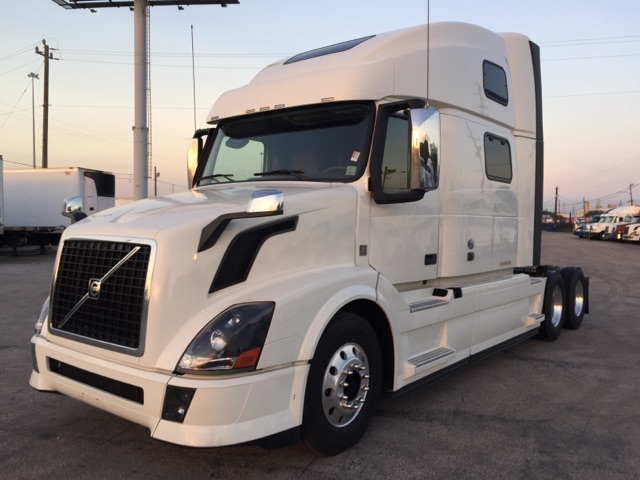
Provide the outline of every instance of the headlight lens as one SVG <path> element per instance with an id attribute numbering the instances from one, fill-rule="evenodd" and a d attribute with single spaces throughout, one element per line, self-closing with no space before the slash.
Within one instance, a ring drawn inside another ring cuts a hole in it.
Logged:
<path id="1" fill-rule="evenodd" d="M 194 339 L 184 353 L 177 367 L 177 371 L 181 373 L 219 373 L 255 370 L 269 329 L 275 306 L 274 302 L 257 302 L 238 305 L 231 307 L 213 319 Z"/>
<path id="2" fill-rule="evenodd" d="M 36 334 L 40 334 L 44 324 L 48 315 L 50 301 L 50 297 L 47 297 L 41 308 L 41 310 L 37 320 L 34 327 Z"/>

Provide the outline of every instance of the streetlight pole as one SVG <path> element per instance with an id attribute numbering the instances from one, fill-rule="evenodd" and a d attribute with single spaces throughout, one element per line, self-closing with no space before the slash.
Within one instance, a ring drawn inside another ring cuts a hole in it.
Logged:
<path id="1" fill-rule="evenodd" d="M 159 174 L 161 173 L 157 172 L 157 168 L 158 167 L 154 166 L 154 196 L 157 196 L 157 178 L 161 175 Z"/>
<path id="2" fill-rule="evenodd" d="M 147 89 L 148 85 L 147 66 L 147 17 L 148 13 L 147 0 L 134 0 L 134 74 L 135 100 L 135 109 L 134 113 L 135 123 L 133 127 L 134 147 L 134 158 L 133 175 L 134 183 L 133 196 L 135 200 L 148 198 L 148 116 Z"/>
<path id="3" fill-rule="evenodd" d="M 31 78 L 32 94 L 32 127 L 33 149 L 33 168 L 36 169 L 36 144 L 35 121 L 35 108 L 34 85 L 34 78 L 39 79 L 39 75 L 32 72 L 27 75 Z"/>

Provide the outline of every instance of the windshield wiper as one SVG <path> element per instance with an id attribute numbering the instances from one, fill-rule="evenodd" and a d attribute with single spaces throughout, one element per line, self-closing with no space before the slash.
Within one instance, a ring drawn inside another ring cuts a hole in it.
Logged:
<path id="1" fill-rule="evenodd" d="M 200 178 L 200 181 L 205 180 L 212 179 L 216 179 L 222 177 L 223 177 L 229 181 L 231 182 L 235 181 L 230 177 L 233 177 L 233 174 L 214 174 L 212 175 L 208 175 Z"/>
<path id="2" fill-rule="evenodd" d="M 278 169 L 276 170 L 261 172 L 254 173 L 254 176 L 260 176 L 283 175 L 292 175 L 301 180 L 309 180 L 309 177 L 304 175 L 304 170 L 279 169 Z"/>

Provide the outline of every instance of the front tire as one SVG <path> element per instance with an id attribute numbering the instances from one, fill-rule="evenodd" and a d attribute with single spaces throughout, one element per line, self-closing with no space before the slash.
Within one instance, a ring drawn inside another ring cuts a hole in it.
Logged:
<path id="1" fill-rule="evenodd" d="M 361 316 L 347 312 L 340 312 L 321 337 L 310 367 L 305 394 L 303 418 L 301 436 L 304 445 L 317 454 L 329 456 L 336 455 L 355 445 L 366 431 L 374 413 L 381 390 L 381 382 L 382 362 L 379 343 L 375 331 Z"/>
<path id="2" fill-rule="evenodd" d="M 540 326 L 539 337 L 549 341 L 555 341 L 559 336 L 565 323 L 565 305 L 566 291 L 564 281 L 561 273 L 557 270 L 551 269 L 548 274 L 546 283 L 542 313 L 545 315 L 545 319 Z"/>

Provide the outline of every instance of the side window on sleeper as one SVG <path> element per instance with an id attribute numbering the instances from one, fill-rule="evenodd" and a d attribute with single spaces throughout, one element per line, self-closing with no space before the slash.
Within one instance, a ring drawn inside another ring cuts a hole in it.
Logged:
<path id="1" fill-rule="evenodd" d="M 506 183 L 510 183 L 513 175 L 512 170 L 510 143 L 505 139 L 485 132 L 484 140 L 485 158 L 485 169 L 487 177 L 492 180 Z"/>
<path id="2" fill-rule="evenodd" d="M 485 60 L 483 63 L 483 83 L 485 95 L 489 98 L 502 105 L 507 106 L 509 97 L 508 92 L 507 78 L 505 70 L 500 66 L 494 63 Z"/>

